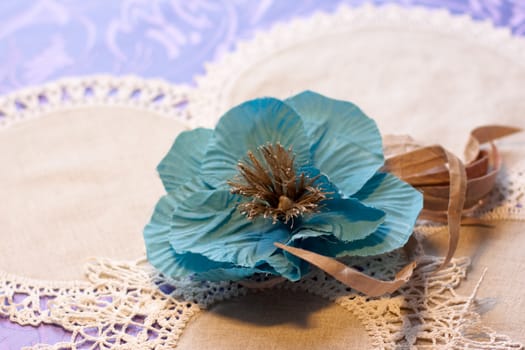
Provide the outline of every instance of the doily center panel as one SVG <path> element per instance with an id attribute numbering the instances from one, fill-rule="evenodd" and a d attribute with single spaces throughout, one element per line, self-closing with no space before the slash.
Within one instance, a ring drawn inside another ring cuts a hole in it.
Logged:
<path id="1" fill-rule="evenodd" d="M 209 347 L 217 350 L 222 349 L 242 348 L 251 349 L 268 349 L 269 339 L 275 349 L 371 349 L 370 339 L 360 320 L 352 313 L 330 301 L 308 293 L 296 292 L 274 288 L 221 302 L 213 306 L 206 312 L 201 312 L 190 321 L 178 342 L 177 349 L 203 349 Z"/>
<path id="2" fill-rule="evenodd" d="M 142 231 L 144 224 L 148 221 L 157 200 L 164 192 L 155 170 L 156 166 L 170 147 L 176 135 L 187 128 L 183 122 L 164 117 L 154 112 L 124 106 L 85 106 L 65 108 L 44 114 L 38 118 L 25 120 L 0 130 L 0 163 L 5 171 L 0 171 L 0 221 L 2 225 L 2 257 L 0 261 L 0 270 L 25 276 L 49 280 L 78 279 L 83 275 L 82 266 L 91 256 L 108 256 L 121 259 L 134 259 L 144 254 Z"/>

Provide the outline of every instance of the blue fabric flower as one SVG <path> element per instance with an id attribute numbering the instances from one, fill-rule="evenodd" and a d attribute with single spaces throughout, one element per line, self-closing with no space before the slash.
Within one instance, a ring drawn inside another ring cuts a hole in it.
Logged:
<path id="1" fill-rule="evenodd" d="M 233 108 L 222 117 L 214 130 L 198 129 L 181 133 L 166 156 L 157 168 L 167 193 L 158 203 L 151 219 L 144 231 L 148 260 L 166 275 L 181 276 L 192 274 L 207 280 L 239 280 L 258 272 L 284 277 L 293 281 L 299 280 L 309 269 L 308 263 L 274 246 L 275 242 L 312 251 L 329 257 L 378 255 L 402 247 L 411 234 L 417 217 L 422 207 L 422 194 L 391 174 L 378 172 L 384 161 L 381 138 L 375 123 L 352 103 L 332 99 L 307 91 L 282 101 L 272 98 L 254 99 Z"/>

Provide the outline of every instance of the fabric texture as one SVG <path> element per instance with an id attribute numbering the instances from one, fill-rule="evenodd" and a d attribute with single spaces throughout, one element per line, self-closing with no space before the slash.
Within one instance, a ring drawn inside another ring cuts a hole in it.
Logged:
<path id="1" fill-rule="evenodd" d="M 276 23 L 290 20 L 297 17 L 309 16 L 318 11 L 335 12 L 340 5 L 352 6 L 396 4 L 408 7 L 422 6 L 431 9 L 445 9 L 459 15 L 467 15 L 478 20 L 487 20 L 497 26 L 505 26 L 518 35 L 525 33 L 525 8 L 522 1 L 485 0 L 305 0 L 298 2 L 271 0 L 256 2 L 250 0 L 189 2 L 184 0 L 167 1 L 161 0 L 144 1 L 128 0 L 114 1 L 94 0 L 80 4 L 76 2 L 52 0 L 22 0 L 0 3 L 0 63 L 0 93 L 3 94 L 67 76 L 100 74 L 123 75 L 136 74 L 150 78 L 162 77 L 172 83 L 192 83 L 197 75 L 205 74 L 205 62 L 214 61 L 224 53 L 235 48 L 239 39 L 252 37 L 255 30 L 266 30 Z"/>
<path id="2" fill-rule="evenodd" d="M 60 111 L 34 121 L 17 124 L 3 131 L 0 140 L 0 162 L 8 171 L 0 171 L 0 198 L 0 221 L 2 225 L 2 257 L 0 261 L 0 269 L 28 277 L 57 280 L 77 279 L 82 275 L 85 258 L 95 256 L 111 256 L 122 259 L 133 259 L 144 254 L 144 245 L 141 234 L 156 200 L 162 193 L 162 186 L 156 180 L 155 167 L 172 141 L 172 136 L 187 128 L 183 122 L 177 122 L 154 113 L 126 108 L 100 108 L 96 108 Z"/>
<path id="3" fill-rule="evenodd" d="M 184 122 L 193 125 L 213 125 L 222 108 L 255 94 L 287 95 L 307 87 L 358 103 L 366 113 L 378 120 L 382 132 L 412 133 L 422 144 L 441 140 L 459 153 L 470 129 L 487 121 L 523 126 L 523 91 L 519 87 L 524 75 L 522 42 L 486 26 L 442 14 L 371 8 L 357 14 L 346 9 L 331 17 L 318 16 L 260 36 L 210 69 L 208 75 L 195 90 L 130 79 L 89 78 L 52 84 L 39 89 L 17 93 L 0 100 L 2 114 L 0 139 L 4 134 L 23 150 L 26 145 L 35 143 L 25 151 L 32 164 L 22 163 L 24 152 L 17 157 L 11 144 L 0 149 L 5 166 L 31 177 L 40 169 L 49 176 L 49 182 L 68 158 L 68 167 L 93 155 L 90 145 L 114 147 L 125 156 L 116 163 L 99 161 L 78 168 L 104 179 L 110 169 L 116 170 L 110 178 L 117 187 L 119 176 L 126 176 L 127 186 L 157 198 L 161 189 L 146 182 L 134 187 L 133 162 L 139 160 L 156 164 Z M 430 347 L 517 349 L 523 340 L 521 265 L 521 222 L 492 222 L 493 228 L 473 228 L 464 235 L 455 261 L 439 274 L 431 273 L 441 260 L 430 255 L 420 255 L 419 266 L 411 283 L 394 296 L 368 300 L 318 272 L 298 284 L 283 284 L 282 289 L 315 294 L 334 301 L 358 317 L 373 348 L 401 348 L 430 343 Z M 191 317 L 217 302 L 250 292 L 237 284 L 203 284 L 165 279 L 143 262 L 99 259 L 86 266 L 86 281 L 57 282 L 28 279 L 7 272 L 0 275 L 0 314 L 19 324 L 60 324 L 69 332 L 55 348 L 70 346 L 76 341 L 90 347 L 93 335 L 112 346 L 116 340 L 151 347 L 162 340 L 170 347 L 182 341 L 184 327 Z M 12 224 L 21 229 L 36 227 L 25 239 L 22 234 L 8 244 L 18 245 L 25 240 L 39 249 L 50 249 L 52 254 L 32 259 L 33 250 L 24 250 L 23 257 L 34 264 L 17 264 L 23 271 L 15 272 L 37 277 L 64 274 L 61 279 L 74 275 L 87 257 L 79 253 L 57 255 L 53 252 L 68 252 L 67 246 L 38 244 L 42 235 L 52 236 L 56 230 L 67 236 L 67 230 L 50 224 L 32 222 L 26 206 L 9 187 L 2 187 L 13 203 L 22 203 L 16 210 L 28 217 Z M 523 134 L 499 142 L 506 167 L 492 196 L 478 214 L 487 219 L 523 219 Z M 118 229 L 136 231 L 126 225 L 139 222 L 140 214 L 126 222 L 111 224 L 111 232 L 101 229 L 72 193 L 42 192 L 41 201 L 59 207 L 52 198 L 69 198 L 74 216 L 88 222 L 70 242 L 77 246 L 90 246 L 98 253 L 120 254 L 125 260 L 137 251 L 122 251 L 130 238 Z M 398 253 L 376 259 L 347 261 L 387 280 L 406 261 L 403 255 Z M 439 226 L 420 227 L 420 237 L 428 242 L 426 252 L 443 252 L 443 231 Z M 134 194 L 122 193 L 115 197 L 108 191 L 109 207 L 134 205 Z M 146 155 L 148 141 L 162 150 L 155 161 Z M 131 138 L 111 139 L 117 130 L 123 130 Z M 72 265 L 70 270 L 49 271 L 49 266 Z M 46 148 L 56 146 L 58 159 L 53 160 Z M 46 133 L 36 136 L 31 130 L 36 125 Z M 103 123 L 108 123 L 108 133 L 98 135 Z M 156 119 L 168 114 L 177 117 L 173 121 Z M 92 135 L 74 128 L 86 124 Z M 14 263 L 23 256 L 19 251 L 11 255 Z M 150 174 L 136 175 L 155 179 L 154 164 Z M 361 63 L 373 63 L 367 75 Z M 92 190 L 85 197 L 101 200 Z M 469 262 L 472 258 L 472 269 L 465 284 Z M 386 66 L 380 57 L 394 57 Z M 308 64 L 297 64 L 305 57 L 311 57 Z M 75 145 L 79 152 L 58 145 Z M 13 265 L 2 258 L 0 262 L 11 269 Z M 126 155 L 129 149 L 135 150 L 137 157 Z M 18 174 L 11 173 L 11 182 L 16 183 Z M 495 303 L 475 297 L 496 298 Z M 317 55 L 320 44 L 326 55 Z M 485 267 L 489 268 L 479 285 Z M 129 333 L 122 326 L 131 324 Z M 69 214 L 58 207 L 60 215 Z M 87 240 L 79 244 L 77 237 Z M 389 45 L 393 41 L 404 45 Z"/>

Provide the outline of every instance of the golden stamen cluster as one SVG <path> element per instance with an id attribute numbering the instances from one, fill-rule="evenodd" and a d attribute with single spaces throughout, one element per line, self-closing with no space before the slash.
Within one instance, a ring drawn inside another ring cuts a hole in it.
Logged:
<path id="1" fill-rule="evenodd" d="M 227 183 L 231 186 L 231 192 L 250 198 L 250 201 L 240 204 L 239 209 L 251 220 L 261 215 L 266 218 L 272 218 L 273 223 L 280 221 L 286 223 L 306 213 L 318 212 L 319 203 L 326 198 L 327 193 L 314 184 L 319 177 L 308 178 L 304 173 L 298 175 L 294 166 L 294 156 L 291 148 L 287 150 L 277 142 L 275 145 L 267 144 L 258 148 L 262 159 L 258 159 L 250 150 L 247 154 L 247 160 L 238 162 L 239 175 Z"/>

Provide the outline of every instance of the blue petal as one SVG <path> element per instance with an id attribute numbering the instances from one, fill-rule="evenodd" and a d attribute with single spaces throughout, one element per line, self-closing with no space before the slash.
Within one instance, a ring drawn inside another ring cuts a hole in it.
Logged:
<path id="1" fill-rule="evenodd" d="M 350 197 L 349 199 L 331 199 L 323 202 L 324 206 L 321 212 L 305 217 L 294 233 L 293 240 L 307 237 L 322 236 L 327 234 L 332 235 L 342 242 L 349 242 L 359 240 L 368 236 L 377 229 L 379 225 L 383 223 L 385 219 L 385 213 L 381 210 L 368 206 L 364 205 L 359 201 Z"/>
<path id="2" fill-rule="evenodd" d="M 381 137 L 375 122 L 364 114 L 357 106 L 349 102 L 331 99 L 310 91 L 306 91 L 284 101 L 293 107 L 302 118 L 311 143 L 311 152 L 313 159 L 313 164 L 329 177 L 330 181 L 336 184 L 344 196 L 350 196 L 359 190 L 384 163 Z"/>
<path id="3" fill-rule="evenodd" d="M 260 272 L 258 269 L 241 267 L 234 267 L 232 268 L 223 268 L 213 269 L 194 275 L 197 279 L 209 281 L 235 281 L 243 279 L 249 277 L 255 273 Z"/>
<path id="4" fill-rule="evenodd" d="M 231 262 L 214 261 L 199 253 L 191 252 L 176 252 L 169 241 L 177 232 L 172 231 L 173 216 L 176 205 L 193 193 L 176 192 L 162 197 L 156 207 L 150 223 L 145 227 L 144 232 L 148 259 L 150 263 L 166 275 L 174 277 L 181 277 L 191 274 L 200 279 L 214 281 L 243 279 L 255 273 L 267 273 L 282 276 L 294 281 L 298 280 L 306 272 L 305 264 L 299 259 L 293 256 L 285 257 L 280 250 L 273 247 L 273 240 L 271 248 L 274 252 L 269 256 L 257 263 L 255 267 L 246 267 L 238 266 Z M 265 222 L 271 227 L 271 222 Z"/>
<path id="5" fill-rule="evenodd" d="M 172 248 L 169 242 L 169 238 L 171 233 L 171 218 L 176 205 L 177 199 L 169 195 L 160 198 L 150 222 L 146 226 L 144 230 L 144 236 L 147 253 L 148 261 L 159 270 L 166 275 L 174 277 L 181 277 L 196 272 L 206 271 L 211 269 L 228 268 L 232 267 L 233 265 L 213 261 L 201 255 L 191 253 L 177 254 Z"/>
<path id="6" fill-rule="evenodd" d="M 297 168 L 298 175 L 303 173 L 310 179 L 317 177 L 317 179 L 314 184 L 314 186 L 320 188 L 324 193 L 328 194 L 328 197 L 335 199 L 341 198 L 339 194 L 339 190 L 336 185 L 331 182 L 326 175 L 322 174 L 319 169 L 312 166 L 305 166 Z"/>
<path id="7" fill-rule="evenodd" d="M 278 249 L 278 251 L 266 260 L 270 268 L 265 270 L 265 272 L 284 277 L 292 281 L 296 281 L 300 280 L 303 275 L 308 271 L 309 264 L 300 259 L 295 256 L 288 254 L 283 254 L 282 250 Z"/>
<path id="8" fill-rule="evenodd" d="M 225 190 L 216 190 L 214 191 L 203 191 L 194 193 L 176 207 L 172 216 L 172 224 L 171 228 L 173 233 L 170 239 L 171 246 L 179 254 L 190 252 L 206 256 L 210 260 L 228 263 L 243 267 L 255 267 L 266 261 L 277 249 L 272 243 L 277 242 L 285 242 L 289 236 L 289 229 L 281 223 L 273 224 L 268 220 L 261 218 L 250 221 L 235 208 L 239 202 L 239 197 L 232 194 Z"/>
<path id="9" fill-rule="evenodd" d="M 284 277 L 292 281 L 298 281 L 308 270 L 308 263 L 292 255 L 285 257 L 279 249 L 273 255 L 269 257 L 262 263 L 254 268 L 240 267 L 214 269 L 194 275 L 196 278 L 210 281 L 239 280 L 257 273 L 269 274 Z"/>
<path id="10" fill-rule="evenodd" d="M 167 192 L 171 192 L 197 175 L 200 171 L 201 164 L 207 149 L 208 143 L 213 133 L 211 129 L 198 128 L 190 131 L 186 131 L 179 134 L 168 153 L 158 165 L 157 170 Z"/>
<path id="11" fill-rule="evenodd" d="M 217 188 L 223 186 L 238 173 L 237 166 L 239 160 L 246 159 L 248 151 L 256 152 L 259 147 L 268 143 L 274 144 L 278 142 L 286 148 L 291 147 L 295 155 L 296 166 L 303 166 L 310 162 L 309 146 L 301 119 L 294 110 L 281 101 L 271 98 L 265 98 L 249 101 L 233 108 L 224 115 L 217 125 L 202 167 L 202 174 L 209 185 Z"/>
<path id="12" fill-rule="evenodd" d="M 405 244 L 412 233 L 416 221 L 423 206 L 423 194 L 392 174 L 384 173 L 379 173 L 369 180 L 365 185 L 354 197 L 366 204 L 383 210 L 386 214 L 385 222 L 378 229 L 378 230 L 361 242 L 356 242 L 356 246 L 352 248 L 355 255 L 372 255 L 381 254 L 401 247 Z"/>
<path id="13" fill-rule="evenodd" d="M 423 204 L 423 195 L 412 187 L 391 174 L 378 173 L 364 186 L 362 190 L 355 194 L 355 197 L 367 205 L 383 210 L 386 214 L 385 221 L 369 236 L 363 239 L 344 244 L 326 236 L 321 239 L 307 239 L 302 243 L 304 248 L 313 250 L 321 254 L 332 256 L 353 255 L 361 256 L 376 255 L 391 251 L 400 248 L 405 244 L 412 233 L 415 223 Z"/>

